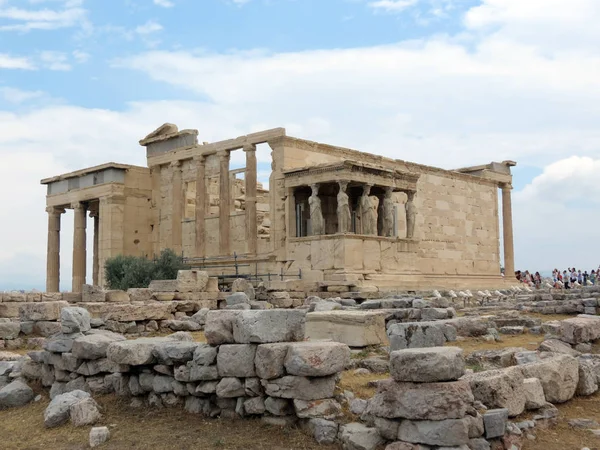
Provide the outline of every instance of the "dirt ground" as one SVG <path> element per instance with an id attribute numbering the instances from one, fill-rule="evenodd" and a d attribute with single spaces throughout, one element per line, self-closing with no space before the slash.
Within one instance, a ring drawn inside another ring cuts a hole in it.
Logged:
<path id="1" fill-rule="evenodd" d="M 186 413 L 182 408 L 164 410 L 148 409 L 131 409 L 126 401 L 122 401 L 113 396 L 95 398 L 103 409 L 103 418 L 97 426 L 108 426 L 111 434 L 110 440 L 99 448 L 106 450 L 145 449 L 162 450 L 188 450 L 210 449 L 255 450 L 269 449 L 276 450 L 339 450 L 340 446 L 319 446 L 313 438 L 298 428 L 280 428 L 267 425 L 256 419 L 235 420 L 204 419 L 196 415 Z M 43 413 L 50 400 L 46 397 L 42 401 L 23 407 L 0 412 L 0 450 L 77 450 L 89 448 L 88 441 L 90 427 L 75 428 L 69 423 L 56 428 L 46 429 L 43 423 Z"/>

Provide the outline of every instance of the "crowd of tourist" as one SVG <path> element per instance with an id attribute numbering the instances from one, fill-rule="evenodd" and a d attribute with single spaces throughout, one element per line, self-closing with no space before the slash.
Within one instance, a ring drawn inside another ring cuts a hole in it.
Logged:
<path id="1" fill-rule="evenodd" d="M 528 271 L 516 271 L 515 275 L 518 280 L 530 287 L 534 287 L 538 289 L 542 287 L 549 287 L 548 284 L 557 289 L 570 289 L 585 286 L 590 286 L 600 284 L 600 265 L 597 270 L 591 270 L 588 274 L 588 270 L 581 271 L 573 267 L 566 270 L 561 271 L 557 269 L 553 269 L 551 279 L 545 280 L 539 272 L 533 274 Z"/>

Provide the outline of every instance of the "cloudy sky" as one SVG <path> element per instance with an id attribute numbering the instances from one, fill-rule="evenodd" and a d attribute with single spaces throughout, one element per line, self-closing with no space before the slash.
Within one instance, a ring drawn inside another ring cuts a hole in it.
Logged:
<path id="1" fill-rule="evenodd" d="M 198 128 L 200 141 L 219 140 L 267 128 L 285 126 L 291 135 L 447 168 L 513 159 L 519 164 L 514 171 L 514 211 L 516 266 L 533 270 L 547 270 L 557 266 L 597 267 L 600 262 L 600 45 L 600 0 L 0 0 L 0 289 L 44 288 L 47 219 L 41 178 L 109 161 L 144 165 L 146 156 L 137 141 L 162 123 L 173 122 L 184 128 Z M 62 252 L 62 288 L 69 288 L 71 266 L 72 214 L 63 215 Z"/>

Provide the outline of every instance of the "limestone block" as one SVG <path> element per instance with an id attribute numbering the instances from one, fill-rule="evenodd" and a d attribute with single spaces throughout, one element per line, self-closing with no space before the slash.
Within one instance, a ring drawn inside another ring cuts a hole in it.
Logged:
<path id="1" fill-rule="evenodd" d="M 165 293 L 173 293 L 177 291 L 177 280 L 152 280 L 148 287 L 152 292 Z"/>
<path id="2" fill-rule="evenodd" d="M 311 378 L 296 376 L 283 376 L 285 377 L 269 380 L 262 380 L 263 386 L 267 395 L 273 397 L 306 400 L 315 400 L 333 397 L 335 386 L 335 376 Z"/>
<path id="3" fill-rule="evenodd" d="M 44 423 L 46 427 L 50 428 L 58 426 L 66 422 L 69 418 L 70 407 L 76 403 L 86 398 L 90 398 L 90 394 L 86 392 L 78 390 L 74 390 L 74 391 L 55 396 L 46 409 L 44 413 Z"/>
<path id="4" fill-rule="evenodd" d="M 217 348 L 211 346 L 207 344 L 197 344 L 193 354 L 193 363 L 197 365 L 201 365 L 206 366 L 214 364 L 216 360 L 217 356 Z"/>
<path id="5" fill-rule="evenodd" d="M 240 278 L 233 281 L 231 289 L 231 292 L 235 293 L 240 292 L 245 293 L 250 301 L 254 301 L 256 298 L 254 286 L 252 284 L 249 280 Z"/>
<path id="6" fill-rule="evenodd" d="M 230 344 L 235 343 L 233 335 L 233 323 L 238 314 L 241 314 L 241 311 L 235 311 L 227 310 L 225 311 L 209 311 L 206 316 L 206 320 L 204 332 L 207 342 L 212 345 Z"/>
<path id="7" fill-rule="evenodd" d="M 151 320 L 166 320 L 170 319 L 173 305 L 169 302 L 162 303 L 160 302 L 150 302 L 143 304 L 107 304 L 105 309 L 100 314 L 104 320 L 112 320 L 120 322 L 140 321 Z M 88 309 L 86 304 L 86 309 Z"/>
<path id="8" fill-rule="evenodd" d="M 257 343 L 290 342 L 303 341 L 305 334 L 305 312 L 301 310 L 252 310 L 248 311 L 241 311 L 233 317 L 232 330 L 235 343 Z M 210 318 L 212 311 L 208 317 Z M 207 321 L 207 328 L 209 324 Z"/>
<path id="9" fill-rule="evenodd" d="M 201 292 L 205 291 L 208 283 L 209 277 L 207 272 L 194 269 L 190 270 L 182 270 L 178 271 L 176 283 L 176 291 L 181 292 Z"/>
<path id="10" fill-rule="evenodd" d="M 306 314 L 306 337 L 313 340 L 319 340 L 330 339 L 334 341 L 343 343 L 351 347 L 364 347 L 374 345 L 387 345 L 388 339 L 385 330 L 385 315 L 379 312 L 345 311 L 326 311 L 322 312 L 314 312 Z"/>
<path id="11" fill-rule="evenodd" d="M 272 304 L 276 308 L 289 308 L 293 306 L 293 300 L 288 292 L 269 292 L 267 297 L 267 301 Z"/>
<path id="12" fill-rule="evenodd" d="M 290 344 L 284 363 L 287 373 L 291 375 L 308 376 L 325 376 L 334 374 L 343 371 L 350 360 L 350 350 L 348 346 L 344 344 L 335 342 L 302 342 Z"/>
<path id="13" fill-rule="evenodd" d="M 62 300 L 66 301 L 69 303 L 78 303 L 82 302 L 83 298 L 83 294 L 81 293 L 69 292 L 65 292 L 63 293 L 62 294 Z"/>
<path id="14" fill-rule="evenodd" d="M 444 332 L 444 324 L 433 322 L 409 322 L 407 323 L 397 323 L 390 326 L 387 331 L 390 343 L 390 350 L 394 351 L 409 348 L 441 347 L 447 341 Z"/>
<path id="15" fill-rule="evenodd" d="M 539 379 L 535 378 L 526 378 L 523 382 L 523 388 L 525 392 L 525 410 L 534 410 L 542 408 L 546 402 L 544 394 L 543 388 Z"/>
<path id="16" fill-rule="evenodd" d="M 547 401 L 553 403 L 562 403 L 568 401 L 574 396 L 579 380 L 579 363 L 577 359 L 571 356 L 558 354 L 550 358 L 544 359 L 539 362 L 527 364 L 518 367 L 526 378 L 539 378 L 543 387 L 545 396 Z"/>
<path id="17" fill-rule="evenodd" d="M 510 368 L 484 371 L 467 375 L 463 378 L 469 382 L 475 399 L 481 402 L 489 408 L 504 408 L 508 409 L 510 418 L 516 416 L 522 413 L 525 409 L 526 397 L 523 384 L 523 375 L 517 367 Z"/>
<path id="18" fill-rule="evenodd" d="M 82 290 L 81 297 L 81 301 L 86 303 L 91 302 L 91 303 L 98 302 L 105 302 L 105 293 L 100 287 L 86 284 L 84 284 Z"/>
<path id="19" fill-rule="evenodd" d="M 340 427 L 339 436 L 343 448 L 349 450 L 374 450 L 384 441 L 375 428 L 370 428 L 360 423 L 349 423 Z"/>
<path id="20" fill-rule="evenodd" d="M 225 377 L 217 384 L 216 389 L 216 396 L 223 398 L 235 398 L 244 396 L 245 390 L 243 383 L 237 378 L 233 377 Z"/>
<path id="21" fill-rule="evenodd" d="M 104 426 L 102 427 L 94 427 L 90 430 L 89 439 L 89 444 L 91 448 L 97 447 L 107 441 L 110 437 L 110 433 L 108 427 Z"/>
<path id="22" fill-rule="evenodd" d="M 57 302 L 24 303 L 21 303 L 19 309 L 19 316 L 22 321 L 54 321 L 59 320 L 61 309 L 69 306 L 68 302 L 61 301 Z"/>
<path id="23" fill-rule="evenodd" d="M 508 409 L 494 409 L 486 412 L 483 416 L 485 431 L 485 435 L 486 439 L 490 439 L 504 436 L 506 429 L 507 422 L 508 418 Z"/>
<path id="24" fill-rule="evenodd" d="M 316 418 L 321 418 L 329 420 L 333 420 L 342 416 L 342 408 L 340 404 L 333 399 L 326 399 L 307 401 L 295 399 L 293 402 L 297 417 L 305 419 Z"/>
<path id="25" fill-rule="evenodd" d="M 189 369 L 189 381 L 207 381 L 218 380 L 219 378 L 218 370 L 216 365 L 204 366 L 198 365 L 188 361 L 187 366 Z"/>
<path id="26" fill-rule="evenodd" d="M 423 308 L 421 312 L 421 319 L 424 321 L 431 321 L 447 319 L 448 317 L 448 313 L 447 309 L 443 308 Z"/>
<path id="27" fill-rule="evenodd" d="M 465 366 L 462 349 L 455 347 L 432 347 L 423 349 L 408 349 L 393 351 L 390 356 L 390 372 L 395 381 L 424 382 L 451 381 L 459 379 L 465 372 Z"/>
<path id="28" fill-rule="evenodd" d="M 38 292 L 27 292 L 26 295 L 26 301 L 29 302 L 38 302 L 42 301 L 42 293 Z M 58 299 L 61 300 L 63 299 Z"/>
<path id="29" fill-rule="evenodd" d="M 449 419 L 440 421 L 417 421 L 405 420 L 400 423 L 398 434 L 398 439 L 408 442 L 448 447 L 465 445 L 469 440 L 469 423 L 467 419 Z"/>
<path id="30" fill-rule="evenodd" d="M 579 316 L 574 318 L 563 320 L 561 323 L 561 340 L 574 345 L 578 344 L 591 342 L 600 338 L 600 317 L 590 316 Z"/>
<path id="31" fill-rule="evenodd" d="M 286 358 L 290 343 L 273 343 L 271 344 L 266 344 L 258 345 L 256 352 L 255 365 L 257 376 L 263 379 L 272 379 L 282 377 L 285 373 L 284 362 Z"/>
<path id="32" fill-rule="evenodd" d="M 81 333 L 89 331 L 91 328 L 90 322 L 91 318 L 90 314 L 86 309 L 79 307 L 72 307 L 65 307 L 60 311 L 61 331 L 66 334 L 77 333 L 81 332 Z"/>
<path id="33" fill-rule="evenodd" d="M 237 292 L 227 296 L 226 301 L 227 305 L 230 306 L 238 305 L 243 304 L 249 304 L 250 300 L 248 296 L 243 292 Z"/>
<path id="34" fill-rule="evenodd" d="M 4 303 L 0 303 L 0 318 L 18 318 L 20 315 L 20 304 L 11 302 L 12 303 L 6 302 L 2 302 Z"/>
<path id="35" fill-rule="evenodd" d="M 130 302 L 130 298 L 128 293 L 124 291 L 120 290 L 109 290 L 107 291 L 106 292 L 106 300 L 107 302 L 118 303 L 126 303 Z"/>
<path id="36" fill-rule="evenodd" d="M 265 401 L 263 397 L 255 397 L 244 401 L 244 410 L 246 414 L 253 415 L 259 415 L 264 414 L 265 410 Z"/>
<path id="37" fill-rule="evenodd" d="M 92 425 L 96 423 L 101 417 L 98 405 L 91 397 L 87 397 L 71 405 L 69 409 L 69 415 L 72 425 L 76 427 Z"/>
<path id="38" fill-rule="evenodd" d="M 20 380 L 15 380 L 0 389 L 0 410 L 15 407 L 23 406 L 32 401 L 35 395 L 32 389 L 27 384 Z"/>
<path id="39" fill-rule="evenodd" d="M 316 419 L 308 419 L 307 426 L 317 443 L 321 445 L 329 445 L 335 443 L 337 438 L 338 432 L 338 425 L 336 422 L 318 418 Z"/>
<path id="40" fill-rule="evenodd" d="M 173 392 L 173 382 L 175 381 L 173 377 L 162 375 L 154 375 L 152 382 L 152 391 L 156 393 L 166 393 Z"/>
<path id="41" fill-rule="evenodd" d="M 27 300 L 27 295 L 26 293 L 18 292 L 8 292 L 3 294 L 3 302 L 26 302 Z"/>
<path id="42" fill-rule="evenodd" d="M 369 402 L 366 413 L 373 416 L 391 419 L 434 420 L 456 419 L 464 417 L 473 405 L 474 399 L 469 383 L 463 380 L 439 383 L 417 383 L 397 382 L 390 379 L 381 381 L 377 384 L 377 392 Z"/>
<path id="43" fill-rule="evenodd" d="M 39 322 L 34 322 L 33 331 L 34 334 L 44 337 L 49 337 L 61 331 L 61 326 L 60 322 L 48 321 L 37 321 Z"/>
<path id="44" fill-rule="evenodd" d="M 186 341 L 165 341 L 156 344 L 153 349 L 153 355 L 155 356 L 158 363 L 170 366 L 175 364 L 184 363 L 193 359 L 194 353 L 199 345 L 198 343 Z"/>
<path id="45" fill-rule="evenodd" d="M 83 336 L 81 333 L 66 334 L 60 333 L 47 339 L 44 344 L 44 349 L 50 352 L 61 353 L 70 352 L 72 348 L 74 341 L 79 338 Z"/>
<path id="46" fill-rule="evenodd" d="M 598 387 L 597 376 L 595 372 L 595 363 L 587 359 L 579 358 L 579 379 L 576 394 L 580 396 L 586 396 L 591 395 L 598 391 Z"/>
<path id="47" fill-rule="evenodd" d="M 131 288 L 127 290 L 127 293 L 131 302 L 150 302 L 152 298 L 152 291 L 147 288 Z"/>
<path id="48" fill-rule="evenodd" d="M 169 338 L 138 338 L 140 339 L 120 341 L 110 343 L 107 349 L 107 355 L 108 359 L 118 364 L 137 365 L 141 365 L 152 364 L 156 362 L 156 358 L 153 353 L 155 346 L 169 340 Z"/>
<path id="49" fill-rule="evenodd" d="M 8 321 L 4 322 L 0 318 L 0 339 L 5 339 L 9 340 L 16 339 L 19 335 L 21 331 L 21 323 L 17 322 L 12 322 Z"/>
<path id="50" fill-rule="evenodd" d="M 248 344 L 232 344 L 228 345 L 220 345 L 217 357 L 217 366 L 218 372 L 221 377 L 239 377 L 243 378 L 256 376 L 255 365 L 256 345 Z"/>
<path id="51" fill-rule="evenodd" d="M 125 337 L 112 333 L 111 335 L 105 334 L 96 334 L 81 336 L 74 340 L 71 351 L 75 358 L 91 360 L 105 358 L 107 353 L 108 346 L 113 342 L 124 341 Z"/>

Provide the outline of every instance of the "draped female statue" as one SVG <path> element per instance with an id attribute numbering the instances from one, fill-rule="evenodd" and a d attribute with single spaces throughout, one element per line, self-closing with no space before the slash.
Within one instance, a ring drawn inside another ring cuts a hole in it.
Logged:
<path id="1" fill-rule="evenodd" d="M 309 198 L 310 214 L 311 225 L 312 231 L 312 235 L 320 235 L 324 234 L 324 222 L 322 210 L 321 201 L 318 196 L 319 186 L 318 184 L 314 184 L 310 187 L 312 188 L 312 193 Z"/>
<path id="2" fill-rule="evenodd" d="M 351 214 L 349 202 L 349 198 L 346 192 L 348 182 L 339 182 L 339 192 L 337 196 L 337 206 L 338 228 L 338 233 L 348 233 L 351 228 Z"/>

